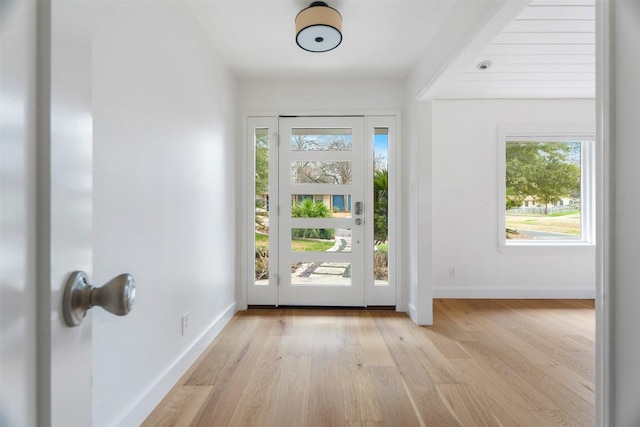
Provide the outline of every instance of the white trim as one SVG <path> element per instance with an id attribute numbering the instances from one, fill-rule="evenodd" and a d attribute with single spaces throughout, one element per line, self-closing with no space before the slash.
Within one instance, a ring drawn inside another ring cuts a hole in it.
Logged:
<path id="1" fill-rule="evenodd" d="M 236 231 L 239 238 L 237 241 L 236 254 L 239 254 L 235 263 L 236 267 L 236 292 L 237 310 L 246 310 L 248 299 L 248 287 L 243 285 L 248 282 L 248 279 L 250 270 L 247 270 L 245 263 L 245 252 L 247 249 L 247 243 L 248 237 L 246 224 L 248 223 L 248 213 L 245 205 L 247 200 L 243 197 L 248 187 L 252 181 L 247 179 L 249 159 L 248 144 L 244 143 L 239 147 L 240 159 L 240 168 L 236 168 L 237 189 L 239 189 L 240 197 L 236 198 L 236 210 L 239 214 L 239 221 L 236 221 Z M 249 127 L 246 120 L 242 120 L 241 141 L 247 141 Z M 253 211 L 250 215 L 254 215 Z"/>
<path id="2" fill-rule="evenodd" d="M 548 125 L 523 126 L 519 125 L 501 125 L 499 128 L 500 135 L 505 139 L 532 138 L 537 141 L 558 142 L 570 142 L 587 140 L 590 141 L 594 140 L 595 136 L 594 132 L 588 131 L 576 131 L 580 127 L 585 127 L 578 125 L 559 125 L 552 124 Z"/>
<path id="3" fill-rule="evenodd" d="M 408 305 L 407 303 L 408 313 L 409 315 L 412 320 L 415 324 L 418 324 L 417 312 L 416 308 L 414 304 L 409 303 Z"/>
<path id="4" fill-rule="evenodd" d="M 407 303 L 403 301 L 403 302 L 398 303 L 397 302 L 395 311 L 398 312 L 403 312 L 408 314 L 409 310 L 409 307 Z M 399 286 L 395 287 L 398 288 Z"/>
<path id="5" fill-rule="evenodd" d="M 404 216 L 403 206 L 408 207 L 409 203 L 403 198 L 402 184 L 403 178 L 401 171 L 403 146 L 403 120 L 399 111 L 395 116 L 395 142 L 389 153 L 389 162 L 393 167 L 393 182 L 392 180 L 393 192 L 389 201 L 393 209 L 389 214 L 389 233 L 396 241 L 393 251 L 389 255 L 389 262 L 394 268 L 393 276 L 396 286 L 396 311 L 408 312 L 409 307 L 403 296 L 403 289 L 409 289 L 408 285 L 401 283 L 405 276 L 400 273 L 401 265 L 406 265 L 402 260 L 404 259 L 402 239 L 402 229 L 399 224 Z"/>
<path id="6" fill-rule="evenodd" d="M 471 101 L 476 100 L 484 101 L 493 100 L 553 100 L 555 101 L 559 99 L 563 100 L 570 99 L 594 99 L 594 95 L 581 93 L 573 94 L 563 94 L 555 96 L 549 93 L 542 93 L 540 88 L 534 93 L 529 94 L 523 93 L 505 93 L 498 95 L 494 93 L 486 96 L 480 96 L 476 94 L 472 95 L 445 93 L 441 93 L 432 99 L 440 101 L 443 100 L 467 100 Z"/>
<path id="7" fill-rule="evenodd" d="M 596 250 L 596 342 L 595 357 L 596 361 L 595 372 L 596 379 L 595 396 L 596 413 L 595 424 L 601 427 L 614 426 L 614 416 L 613 377 L 614 373 L 612 351 L 613 330 L 611 318 L 614 310 L 610 287 L 612 258 L 611 260 L 613 212 L 610 210 L 613 205 L 613 185 L 611 177 L 614 165 L 611 151 L 614 84 L 611 69 L 613 62 L 613 14 L 614 2 L 604 1 L 596 1 L 596 110 L 597 141 L 596 158 L 596 237 L 598 244 Z"/>
<path id="8" fill-rule="evenodd" d="M 498 245 L 498 252 L 504 255 L 542 255 L 567 256 L 573 254 L 583 254 L 585 250 L 595 250 L 596 244 L 592 243 L 587 243 L 579 241 L 574 242 L 570 241 L 551 241 L 539 240 L 541 241 L 526 242 L 514 241 L 513 243 Z"/>
<path id="9" fill-rule="evenodd" d="M 539 288 L 473 288 L 469 287 L 465 288 L 455 288 L 433 287 L 433 298 L 456 299 L 595 299 L 596 295 L 594 288 L 560 288 L 556 287 L 543 289 Z"/>
<path id="10" fill-rule="evenodd" d="M 250 117 L 277 118 L 281 116 L 306 117 L 333 117 L 356 116 L 360 117 L 377 116 L 393 116 L 400 117 L 401 110 L 397 109 L 381 110 L 364 110 L 353 109 L 337 110 L 333 109 L 325 110 L 290 110 L 286 109 L 284 110 L 247 110 L 242 112 L 243 123 L 246 123 L 246 119 Z"/>
<path id="11" fill-rule="evenodd" d="M 124 409 L 121 416 L 113 425 L 126 426 L 141 425 L 146 418 L 187 371 L 196 360 L 206 349 L 221 331 L 224 327 L 233 317 L 236 311 L 236 301 L 227 307 L 195 341 L 192 345 L 188 348 L 163 372 L 158 377 L 150 386 L 146 388 L 130 406 Z"/>

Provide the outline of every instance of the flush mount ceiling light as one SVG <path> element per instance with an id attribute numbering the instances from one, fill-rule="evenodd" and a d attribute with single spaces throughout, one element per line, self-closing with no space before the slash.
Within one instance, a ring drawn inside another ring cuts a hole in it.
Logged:
<path id="1" fill-rule="evenodd" d="M 337 10 L 330 7 L 325 2 L 319 1 L 315 1 L 308 7 L 299 12 L 295 19 L 296 27 L 296 43 L 303 49 L 312 52 L 326 52 L 334 49 L 342 42 L 342 18 L 340 14 Z"/>

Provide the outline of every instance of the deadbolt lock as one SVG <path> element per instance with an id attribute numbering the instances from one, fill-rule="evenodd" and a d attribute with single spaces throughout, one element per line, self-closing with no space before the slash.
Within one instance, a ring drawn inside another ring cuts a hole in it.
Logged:
<path id="1" fill-rule="evenodd" d="M 355 203 L 355 214 L 358 215 L 362 215 L 363 213 L 363 202 L 358 201 L 358 202 Z"/>

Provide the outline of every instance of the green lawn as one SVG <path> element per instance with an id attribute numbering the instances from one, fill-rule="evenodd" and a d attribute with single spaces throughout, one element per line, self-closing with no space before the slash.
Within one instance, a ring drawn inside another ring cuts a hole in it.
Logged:
<path id="1" fill-rule="evenodd" d="M 329 249 L 334 246 L 334 242 L 332 241 L 309 240 L 299 239 L 294 239 L 292 242 L 292 250 L 295 252 L 301 252 L 305 251 L 312 252 L 323 252 Z M 268 235 L 257 233 L 255 233 L 255 240 L 256 246 L 268 248 L 269 243 L 269 239 Z"/>
<path id="2" fill-rule="evenodd" d="M 566 216 L 571 215 L 580 214 L 580 211 L 576 210 L 574 211 L 570 211 L 555 213 L 547 215 L 550 217 L 555 217 Z"/>
<path id="3" fill-rule="evenodd" d="M 268 249 L 269 237 L 268 235 L 259 233 L 255 233 L 255 243 L 257 247 L 263 247 Z"/>
<path id="4" fill-rule="evenodd" d="M 376 250 L 379 251 L 384 252 L 388 252 L 388 243 L 386 242 L 378 245 L 376 245 Z"/>
<path id="5" fill-rule="evenodd" d="M 541 215 L 519 215 L 507 214 L 505 218 L 506 220 L 506 227 L 512 229 L 520 229 L 570 234 L 579 235 L 581 232 L 581 222 L 580 213 L 574 213 L 554 217 Z"/>

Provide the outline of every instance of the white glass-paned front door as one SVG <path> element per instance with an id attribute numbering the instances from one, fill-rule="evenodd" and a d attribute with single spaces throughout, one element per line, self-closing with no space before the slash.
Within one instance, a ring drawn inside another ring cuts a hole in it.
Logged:
<path id="1" fill-rule="evenodd" d="M 278 305 L 365 306 L 365 279 L 364 268 L 366 211 L 364 207 L 365 156 L 364 117 L 296 117 L 292 118 L 280 118 L 279 179 L 280 214 L 279 219 L 279 272 Z"/>

